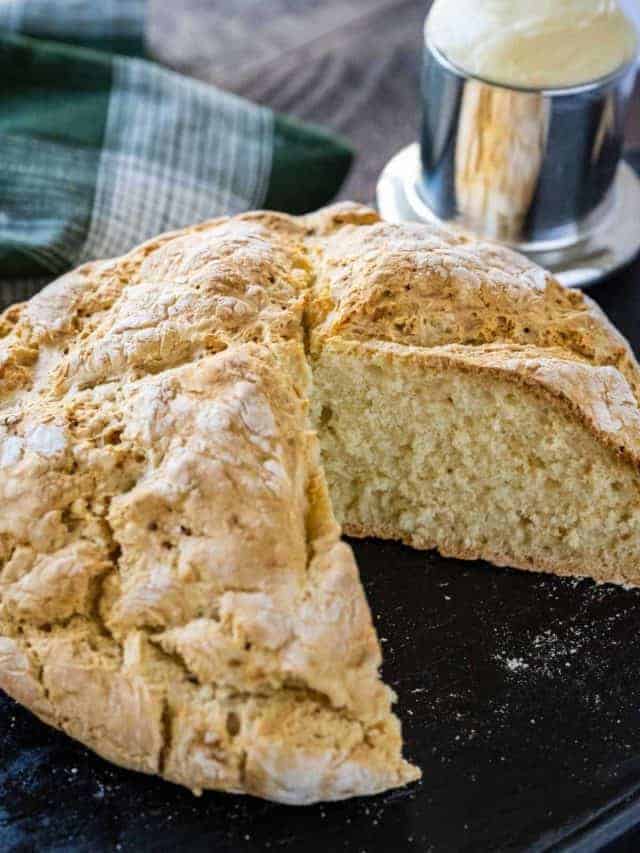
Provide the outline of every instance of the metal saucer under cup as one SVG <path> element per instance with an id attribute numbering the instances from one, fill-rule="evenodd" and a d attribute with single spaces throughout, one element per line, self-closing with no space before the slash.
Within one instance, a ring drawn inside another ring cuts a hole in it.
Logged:
<path id="1" fill-rule="evenodd" d="M 570 88 L 533 90 L 502 86 L 468 75 L 450 63 L 427 39 L 423 73 L 423 125 L 421 142 L 401 151 L 385 167 L 378 185 L 378 205 L 382 216 L 389 221 L 434 221 L 456 225 L 519 250 L 552 271 L 568 286 L 583 286 L 596 282 L 631 260 L 640 249 L 640 179 L 627 163 L 621 162 L 625 118 L 635 78 L 633 62 L 601 80 Z"/>

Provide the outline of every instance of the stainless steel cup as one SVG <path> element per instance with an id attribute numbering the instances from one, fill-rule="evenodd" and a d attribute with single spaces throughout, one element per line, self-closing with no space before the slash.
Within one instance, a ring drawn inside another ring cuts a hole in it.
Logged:
<path id="1" fill-rule="evenodd" d="M 422 81 L 423 121 L 421 141 L 421 175 L 416 188 L 423 202 L 438 219 L 452 222 L 528 252 L 550 251 L 576 243 L 589 235 L 602 222 L 613 203 L 615 177 L 622 151 L 626 112 L 633 89 L 635 63 L 629 63 L 615 73 L 585 85 L 560 89 L 527 89 L 502 86 L 469 75 L 454 66 L 426 37 Z"/>

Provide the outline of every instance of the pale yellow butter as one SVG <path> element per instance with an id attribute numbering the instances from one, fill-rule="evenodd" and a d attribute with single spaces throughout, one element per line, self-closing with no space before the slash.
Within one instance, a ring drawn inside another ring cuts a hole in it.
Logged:
<path id="1" fill-rule="evenodd" d="M 612 73 L 633 59 L 637 49 L 637 37 L 634 25 L 615 0 L 436 0 L 427 21 L 428 40 L 453 63 L 465 72 L 504 85 L 538 88 L 557 88 L 583 84 Z"/>

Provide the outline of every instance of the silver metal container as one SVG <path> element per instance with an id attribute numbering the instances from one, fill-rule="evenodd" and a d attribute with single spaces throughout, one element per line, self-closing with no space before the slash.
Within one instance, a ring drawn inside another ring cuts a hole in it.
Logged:
<path id="1" fill-rule="evenodd" d="M 625 120 L 635 77 L 635 63 L 629 63 L 615 73 L 585 85 L 559 89 L 524 89 L 498 85 L 470 75 L 453 66 L 426 36 L 422 85 L 423 122 L 420 149 L 421 170 L 414 189 L 430 216 L 468 228 L 485 237 L 506 243 L 528 253 L 559 251 L 588 237 L 605 221 L 615 202 L 616 176 L 622 152 Z"/>

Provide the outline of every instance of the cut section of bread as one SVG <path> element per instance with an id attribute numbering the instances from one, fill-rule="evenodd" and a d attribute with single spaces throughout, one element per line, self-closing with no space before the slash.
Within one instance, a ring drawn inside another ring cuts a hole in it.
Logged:
<path id="1" fill-rule="evenodd" d="M 435 548 L 448 555 L 623 584 L 640 585 L 640 370 L 626 342 L 593 302 L 578 291 L 564 289 L 546 272 L 509 250 L 442 227 L 383 224 L 359 209 L 321 211 L 308 218 L 312 234 L 309 240 L 317 271 L 310 308 L 308 336 L 314 380 L 314 417 L 321 439 L 325 469 L 337 517 L 350 535 L 399 539 L 419 548 Z"/>
<path id="2" fill-rule="evenodd" d="M 467 559 L 484 559 L 500 565 L 594 578 L 629 585 L 640 585 L 640 415 L 626 380 L 615 369 L 567 359 L 563 352 L 495 344 L 480 348 L 452 345 L 428 349 L 377 342 L 363 343 L 336 338 L 329 342 L 314 361 L 314 412 L 320 435 L 324 465 L 337 517 L 349 535 L 398 539 L 417 548 L 437 548 L 442 554 Z"/>

